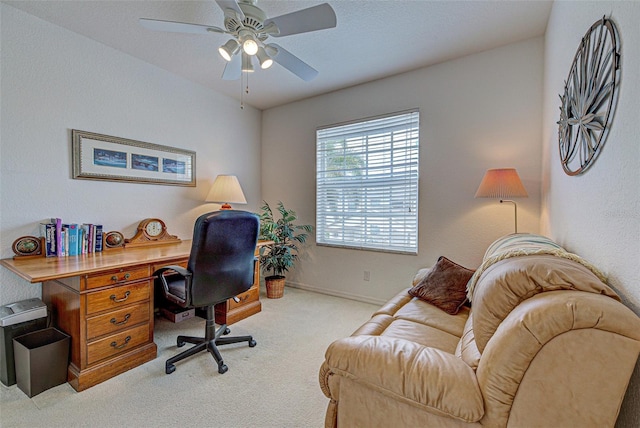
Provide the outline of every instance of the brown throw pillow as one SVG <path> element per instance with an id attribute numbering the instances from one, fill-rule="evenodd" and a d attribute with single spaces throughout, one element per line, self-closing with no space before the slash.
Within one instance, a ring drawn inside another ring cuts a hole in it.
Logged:
<path id="1" fill-rule="evenodd" d="M 466 286 L 473 274 L 475 270 L 468 269 L 455 263 L 443 256 L 440 256 L 436 264 L 424 278 L 408 291 L 410 295 L 416 297 L 429 303 L 452 315 L 457 314 L 460 308 L 466 301 Z"/>

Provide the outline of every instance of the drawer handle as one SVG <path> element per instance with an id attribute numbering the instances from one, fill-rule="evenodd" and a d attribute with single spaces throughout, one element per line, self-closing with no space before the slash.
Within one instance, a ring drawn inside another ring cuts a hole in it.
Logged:
<path id="1" fill-rule="evenodd" d="M 117 299 L 115 295 L 111 295 L 110 298 L 113 301 L 117 303 L 123 302 L 127 300 L 130 294 L 130 291 L 126 291 L 124 294 L 124 297 L 120 299 Z"/>
<path id="2" fill-rule="evenodd" d="M 130 277 L 131 276 L 130 273 L 126 273 L 123 278 L 123 280 L 128 280 Z M 111 278 L 111 279 L 113 282 L 117 282 L 118 280 L 118 279 L 117 275 L 113 275 Z"/>
<path id="3" fill-rule="evenodd" d="M 234 302 L 238 304 L 242 302 L 245 302 L 250 296 L 248 295 L 246 295 L 242 297 L 235 296 L 231 298 Z"/>
<path id="4" fill-rule="evenodd" d="M 131 339 L 131 336 L 127 336 L 124 341 L 121 345 L 117 345 L 116 341 L 111 342 L 110 346 L 111 346 L 116 349 L 121 349 L 125 347 Z"/>
<path id="5" fill-rule="evenodd" d="M 130 319 L 131 314 L 126 314 L 123 320 L 119 322 L 116 321 L 116 318 L 112 318 L 110 321 L 112 324 L 117 325 L 122 325 L 128 322 L 129 317 Z"/>

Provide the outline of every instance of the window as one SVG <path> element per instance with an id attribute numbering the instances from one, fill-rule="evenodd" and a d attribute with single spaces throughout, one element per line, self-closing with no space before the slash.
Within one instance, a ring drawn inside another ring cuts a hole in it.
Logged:
<path id="1" fill-rule="evenodd" d="M 416 254 L 418 234 L 419 122 L 419 111 L 414 110 L 386 116 L 367 119 L 361 121 L 324 127 L 317 130 L 316 231 L 316 243 L 323 245 Z"/>

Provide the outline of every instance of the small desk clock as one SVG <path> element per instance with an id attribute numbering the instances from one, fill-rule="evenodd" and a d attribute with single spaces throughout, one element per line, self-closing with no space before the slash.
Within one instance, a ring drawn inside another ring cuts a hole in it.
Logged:
<path id="1" fill-rule="evenodd" d="M 147 218 L 140 222 L 137 228 L 136 234 L 131 238 L 125 240 L 124 246 L 128 248 L 147 245 L 156 245 L 182 242 L 177 236 L 168 233 L 165 222 L 157 218 Z"/>

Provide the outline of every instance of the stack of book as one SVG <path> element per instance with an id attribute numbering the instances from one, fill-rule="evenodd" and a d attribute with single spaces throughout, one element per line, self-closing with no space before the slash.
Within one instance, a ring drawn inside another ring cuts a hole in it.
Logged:
<path id="1" fill-rule="evenodd" d="M 48 223 L 40 223 L 41 235 L 44 239 L 45 253 L 47 257 L 55 257 L 74 256 L 103 251 L 103 226 L 98 224 L 63 224 L 61 218 L 52 218 Z"/>

